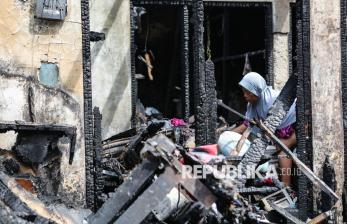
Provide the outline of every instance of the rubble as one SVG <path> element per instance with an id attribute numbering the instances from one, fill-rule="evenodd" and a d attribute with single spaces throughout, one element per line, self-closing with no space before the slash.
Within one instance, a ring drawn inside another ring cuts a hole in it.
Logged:
<path id="1" fill-rule="evenodd" d="M 265 178 L 254 177 L 243 179 L 228 176 L 222 168 L 225 165 L 237 166 L 245 162 L 244 157 L 239 153 L 250 132 L 242 136 L 232 150 L 237 153 L 228 156 L 215 152 L 205 160 L 201 155 L 211 153 L 216 146 L 195 147 L 194 136 L 194 122 L 187 123 L 178 119 L 165 119 L 158 113 L 147 113 L 138 130 L 131 129 L 101 141 L 101 115 L 96 107 L 94 113 L 94 196 L 95 211 L 67 209 L 58 195 L 59 177 L 59 169 L 56 162 L 60 155 L 56 142 L 65 134 L 73 142 L 73 127 L 26 123 L 16 123 L 0 124 L 3 131 L 14 130 L 19 133 L 25 131 L 26 141 L 17 141 L 12 151 L 2 150 L 0 155 L 2 167 L 0 173 L 0 210 L 3 214 L 10 213 L 6 220 L 14 219 L 16 223 L 77 223 L 79 219 L 87 223 L 247 223 L 271 223 L 286 219 L 295 223 L 307 223 L 297 218 L 296 196 L 295 189 L 287 188 L 275 177 Z M 336 194 L 307 167 L 301 163 L 292 152 L 285 147 L 262 122 L 256 122 L 263 131 L 264 139 L 269 138 L 278 145 L 295 161 L 299 169 L 332 198 L 338 200 Z M 268 162 L 277 164 L 276 148 L 268 145 L 261 156 L 257 165 Z M 317 223 L 334 215 L 334 207 L 311 220 L 307 220 L 308 223 Z M 202 166 L 206 174 L 201 178 L 194 173 L 195 166 Z M 223 131 L 230 130 L 229 124 L 223 123 Z M 36 151 L 30 151 L 30 143 L 40 147 L 33 147 Z M 193 145 L 197 151 L 190 149 L 188 145 Z M 44 130 L 43 136 L 38 133 Z M 221 103 L 225 108 L 229 108 Z"/>
<path id="2" fill-rule="evenodd" d="M 194 132 L 194 123 L 169 122 L 170 120 L 147 117 L 147 123 L 143 123 L 141 128 L 136 135 L 133 129 L 112 137 L 108 140 L 103 142 L 103 175 L 109 179 L 108 186 L 105 185 L 103 199 L 105 201 L 95 214 L 91 214 L 85 221 L 91 223 L 178 223 L 182 220 L 191 223 L 270 223 L 276 213 L 275 217 L 283 222 L 283 217 L 294 223 L 307 223 L 296 218 L 297 212 L 295 191 L 288 189 L 276 178 L 268 179 L 249 179 L 245 182 L 239 182 L 237 178 L 215 178 L 224 173 L 218 168 L 222 165 L 238 165 L 243 161 L 243 157 L 235 156 L 225 157 L 221 160 L 217 156 L 207 164 L 185 146 Z M 258 123 L 265 135 L 281 147 L 298 165 L 299 169 L 334 199 L 338 199 L 335 193 L 298 160 L 295 155 L 284 146 L 262 122 Z M 183 177 L 185 166 L 203 165 L 208 172 L 205 178 L 198 178 L 192 173 L 187 177 Z M 258 162 L 263 163 L 269 160 L 276 164 L 276 147 L 268 147 Z M 319 220 L 324 220 L 334 213 L 332 209 L 307 222 L 315 223 Z M 240 148 L 246 137 L 244 135 L 238 143 L 236 148 Z M 282 199 L 279 195 L 284 195 Z M 175 197 L 173 192 L 177 193 Z"/>
<path id="3" fill-rule="evenodd" d="M 331 188 L 321 180 L 286 147 L 273 133 L 274 125 L 269 128 L 267 124 L 273 120 L 278 123 L 288 107 L 279 99 L 266 121 L 251 121 L 251 125 L 257 125 L 262 131 L 261 136 L 253 136 L 254 140 L 252 144 L 247 139 L 251 133 L 247 130 L 230 149 L 222 151 L 220 143 L 196 147 L 195 134 L 197 125 L 194 119 L 183 120 L 175 118 L 170 120 L 163 117 L 161 113 L 154 108 L 148 108 L 143 111 L 137 127 L 115 135 L 105 140 L 101 139 L 101 124 L 102 116 L 98 108 L 94 108 L 93 119 L 93 156 L 90 161 L 92 165 L 88 183 L 89 201 L 92 211 L 80 209 L 76 210 L 67 207 L 59 193 L 60 177 L 60 160 L 62 155 L 59 145 L 60 141 L 68 142 L 70 147 L 70 165 L 73 161 L 74 147 L 76 139 L 76 127 L 54 124 L 39 124 L 23 122 L 8 122 L 0 123 L 0 132 L 13 130 L 18 133 L 17 140 L 11 149 L 0 151 L 0 213 L 12 213 L 5 221 L 12 219 L 20 223 L 79 223 L 83 221 L 87 223 L 214 223 L 271 223 L 286 219 L 295 223 L 316 223 L 334 216 L 334 205 L 339 198 Z M 296 166 L 316 185 L 328 195 L 332 203 L 327 210 L 311 220 L 304 221 L 297 218 L 296 194 L 295 187 L 286 189 L 276 176 L 248 176 L 246 166 L 254 165 L 255 171 L 268 174 L 271 164 L 277 164 L 278 159 L 276 147 L 270 143 L 276 145 L 295 161 Z M 217 132 L 221 137 L 232 129 L 224 119 L 219 119 L 221 123 Z M 233 176 L 237 170 L 223 170 L 227 166 L 235 166 L 241 171 L 240 175 Z M 235 111 L 219 101 L 219 105 L 245 119 L 243 115 Z M 283 92 L 288 95 L 293 86 L 289 85 Z M 244 151 L 246 140 L 248 145 Z"/>

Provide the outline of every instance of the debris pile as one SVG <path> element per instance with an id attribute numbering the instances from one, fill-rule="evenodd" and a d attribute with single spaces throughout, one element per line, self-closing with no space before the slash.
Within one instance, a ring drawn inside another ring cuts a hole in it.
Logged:
<path id="1" fill-rule="evenodd" d="M 194 119 L 187 123 L 178 119 L 164 119 L 158 111 L 152 108 L 147 108 L 139 130 L 132 129 L 114 136 L 102 142 L 100 172 L 96 176 L 102 176 L 103 191 L 96 195 L 100 207 L 85 220 L 89 223 L 253 223 L 284 223 L 288 222 L 305 223 L 297 218 L 298 209 L 296 205 L 297 198 L 294 187 L 285 187 L 276 176 L 267 176 L 270 166 L 277 164 L 278 159 L 276 147 L 270 144 L 266 149 L 255 169 L 260 174 L 250 177 L 230 175 L 223 170 L 224 167 L 236 167 L 243 161 L 246 151 L 242 150 L 248 136 L 242 136 L 233 146 L 234 154 L 226 155 L 221 152 L 220 145 L 195 146 L 194 137 Z M 335 193 L 298 160 L 294 154 L 282 144 L 263 123 L 257 123 L 267 137 L 268 142 L 274 142 L 294 160 L 301 172 L 316 184 L 334 200 L 338 199 Z M 333 213 L 331 209 L 308 223 L 317 223 L 329 217 Z M 217 132 L 221 135 L 231 129 L 225 122 L 221 122 Z"/>
<path id="2" fill-rule="evenodd" d="M 220 117 L 217 130 L 217 144 L 199 146 L 195 145 L 195 118 L 186 121 L 179 119 L 165 119 L 154 107 L 138 112 L 138 127 L 118 134 L 102 141 L 101 136 L 101 115 L 96 108 L 94 112 L 94 190 L 93 195 L 96 207 L 92 211 L 82 209 L 76 210 L 68 208 L 58 191 L 61 180 L 59 169 L 62 154 L 59 145 L 61 141 L 70 145 L 70 162 L 73 162 L 74 146 L 76 140 L 75 127 L 63 125 L 53 125 L 17 122 L 0 124 L 0 132 L 17 131 L 17 140 L 11 150 L 0 150 L 0 223 L 79 223 L 83 221 L 89 223 L 249 223 L 318 223 L 326 219 L 334 217 L 334 207 L 311 220 L 303 221 L 297 218 L 298 209 L 297 205 L 296 186 L 285 187 L 276 175 L 269 175 L 278 162 L 278 157 L 276 145 L 295 161 L 297 168 L 330 197 L 332 202 L 336 202 L 338 198 L 335 193 L 295 156 L 262 122 L 252 122 L 262 130 L 262 140 L 268 144 L 251 174 L 240 168 L 240 163 L 245 168 L 252 143 L 248 139 L 250 131 L 236 137 L 228 123 Z M 217 104 L 232 112 L 236 112 L 221 102 Z M 256 140 L 260 136 L 253 136 Z M 253 160 L 250 164 L 257 162 Z"/>
<path id="3" fill-rule="evenodd" d="M 63 146 L 68 145 L 71 151 L 65 154 L 70 154 L 70 165 L 73 161 L 74 151 L 76 140 L 76 128 L 72 126 L 53 124 L 46 124 L 18 121 L 14 122 L 0 122 L 0 133 L 5 133 L 13 130 L 16 134 L 16 140 L 14 145 L 9 149 L 0 149 L 0 223 L 75 223 L 81 220 L 92 212 L 82 209 L 78 211 L 73 209 L 68 209 L 71 205 L 63 205 L 64 196 L 60 195 L 62 178 L 60 171 L 60 166 Z"/>

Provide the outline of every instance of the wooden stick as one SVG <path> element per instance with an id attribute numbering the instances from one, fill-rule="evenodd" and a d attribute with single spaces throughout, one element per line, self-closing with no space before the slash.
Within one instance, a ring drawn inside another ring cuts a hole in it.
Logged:
<path id="1" fill-rule="evenodd" d="M 234 150 L 236 155 L 240 155 L 239 154 L 245 142 L 249 136 L 251 132 L 251 128 L 249 127 L 243 132 L 242 136 L 238 142 L 235 148 L 235 150 Z"/>
<path id="2" fill-rule="evenodd" d="M 327 185 L 306 166 L 303 162 L 299 160 L 291 150 L 281 141 L 276 137 L 274 133 L 270 130 L 260 121 L 256 122 L 254 121 L 250 121 L 250 123 L 257 125 L 260 129 L 264 131 L 267 136 L 271 139 L 289 156 L 296 164 L 301 171 L 307 176 L 309 180 L 320 187 L 323 191 L 336 200 L 340 200 L 337 194 Z M 248 120 L 244 115 L 233 109 L 224 104 L 221 100 L 218 100 L 218 105 L 226 109 L 242 118 L 246 120 Z"/>
<path id="3" fill-rule="evenodd" d="M 298 167 L 311 181 L 312 182 L 317 185 L 326 193 L 331 197 L 337 200 L 339 200 L 339 198 L 335 192 L 327 185 L 306 166 L 303 162 L 299 160 L 291 150 L 280 140 L 275 136 L 273 132 L 266 127 L 260 120 L 257 125 L 264 131 L 266 135 L 272 139 L 283 151 L 295 162 Z"/>

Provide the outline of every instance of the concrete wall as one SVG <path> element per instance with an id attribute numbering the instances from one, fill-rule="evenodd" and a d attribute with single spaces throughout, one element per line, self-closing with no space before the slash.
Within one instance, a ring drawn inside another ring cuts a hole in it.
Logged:
<path id="1" fill-rule="evenodd" d="M 343 131 L 341 81 L 341 63 L 340 8 L 340 0 L 332 0 L 328 1 L 322 0 L 310 0 L 311 7 L 310 15 L 311 23 L 311 81 L 312 103 L 312 123 L 313 137 L 314 172 L 322 177 L 324 161 L 327 157 L 336 174 L 337 188 L 337 193 L 340 197 L 342 194 L 344 179 L 344 144 Z M 339 215 L 337 223 L 342 223 L 341 213 L 342 211 L 341 199 L 337 206 Z"/>
<path id="2" fill-rule="evenodd" d="M 101 5 L 99 0 L 91 0 L 90 7 L 90 11 L 91 31 L 102 32 L 106 34 L 106 40 L 97 42 L 91 44 L 92 56 L 92 69 L 93 105 L 99 107 L 103 116 L 102 125 L 103 130 L 102 135 L 104 139 L 125 130 L 130 127 L 131 112 L 131 72 L 130 68 L 131 64 L 130 51 L 130 7 L 129 0 L 104 0 Z"/>
<path id="3" fill-rule="evenodd" d="M 68 15 L 63 22 L 38 20 L 34 18 L 35 0 L 0 0 L 0 7 L 0 120 L 12 121 L 17 120 L 29 121 L 28 100 L 28 87 L 32 88 L 34 93 L 33 98 L 33 104 L 34 122 L 61 123 L 77 126 L 77 144 L 74 162 L 71 166 L 67 164 L 68 155 L 64 154 L 62 165 L 63 183 L 61 192 L 71 195 L 65 199 L 70 200 L 72 205 L 80 206 L 84 204 L 84 171 L 83 105 L 83 92 L 81 34 L 81 22 L 80 1 L 68 0 Z M 42 62 L 57 63 L 59 70 L 59 82 L 56 88 L 46 87 L 39 82 L 39 70 Z M 0 140 L 5 146 L 7 141 L 10 145 L 14 140 L 6 136 L 0 136 Z"/>
<path id="4" fill-rule="evenodd" d="M 274 45 L 273 49 L 274 67 L 274 88 L 278 90 L 282 89 L 289 77 L 289 44 L 288 37 L 290 30 L 290 9 L 289 4 L 294 1 L 288 0 L 274 0 L 273 3 L 273 41 Z"/>

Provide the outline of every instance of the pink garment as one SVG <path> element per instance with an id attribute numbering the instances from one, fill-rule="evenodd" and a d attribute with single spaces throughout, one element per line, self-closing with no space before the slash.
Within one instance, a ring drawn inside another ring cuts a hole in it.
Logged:
<path id="1" fill-rule="evenodd" d="M 295 131 L 293 124 L 290 125 L 281 129 L 276 130 L 275 133 L 275 134 L 278 138 L 287 139 L 292 135 Z M 250 124 L 249 121 L 245 120 L 244 119 L 243 124 L 248 127 L 249 127 Z"/>
<path id="2" fill-rule="evenodd" d="M 275 133 L 277 137 L 284 139 L 286 139 L 290 137 L 295 131 L 294 127 L 292 126 L 294 125 L 290 125 L 286 127 L 278 130 L 277 129 Z"/>
<path id="3" fill-rule="evenodd" d="M 183 121 L 185 120 L 174 118 L 173 118 L 169 121 L 171 121 L 171 125 L 175 127 L 181 126 L 185 126 L 187 124 Z"/>

